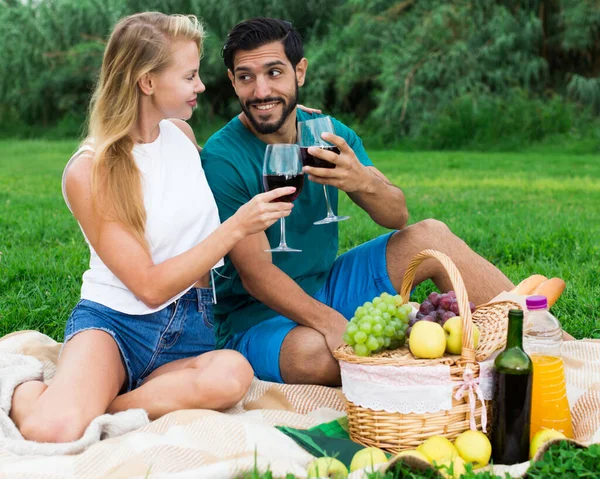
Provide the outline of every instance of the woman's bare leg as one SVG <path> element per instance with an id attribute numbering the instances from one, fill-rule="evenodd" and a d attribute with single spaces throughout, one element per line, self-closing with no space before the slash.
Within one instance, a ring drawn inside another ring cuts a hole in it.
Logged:
<path id="1" fill-rule="evenodd" d="M 35 402 L 39 397 L 48 387 L 43 381 L 32 380 L 21 384 L 15 388 L 12 399 L 12 403 L 10 413 L 10 417 L 18 428 L 20 429 L 22 422 L 26 416 L 30 413 Z"/>
<path id="2" fill-rule="evenodd" d="M 117 397 L 108 408 L 108 412 L 113 413 L 133 408 L 144 408 L 152 420 L 170 412 L 181 409 L 197 409 L 195 408 L 222 410 L 233 406 L 243 398 L 249 387 L 253 377 L 253 371 L 247 360 L 240 354 L 232 350 L 218 350 L 205 353 L 199 356 L 174 361 L 159 368 L 152 373 L 139 388 Z"/>
<path id="3" fill-rule="evenodd" d="M 11 415 L 19 428 L 24 438 L 40 442 L 69 442 L 80 438 L 87 427 L 94 418 L 105 413 L 108 406 L 117 395 L 127 377 L 118 348 L 112 336 L 100 330 L 89 330 L 78 333 L 66 344 L 60 357 L 56 374 L 48 388 L 39 387 L 38 381 L 21 385 L 15 391 Z"/>

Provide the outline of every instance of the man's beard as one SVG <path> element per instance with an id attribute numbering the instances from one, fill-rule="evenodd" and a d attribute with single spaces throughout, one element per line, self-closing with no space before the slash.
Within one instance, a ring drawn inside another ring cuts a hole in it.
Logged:
<path id="1" fill-rule="evenodd" d="M 289 105 L 282 97 L 269 97 L 259 101 L 255 100 L 244 103 L 240 101 L 241 108 L 249 120 L 256 131 L 261 134 L 271 134 L 277 132 L 282 126 L 290 115 L 296 108 L 298 101 L 298 83 L 296 83 L 294 96 L 290 100 Z M 251 106 L 263 104 L 273 103 L 275 102 L 280 102 L 283 106 L 283 110 L 281 116 L 277 121 L 265 123 L 266 122 L 261 123 L 255 118 L 251 112 Z"/>

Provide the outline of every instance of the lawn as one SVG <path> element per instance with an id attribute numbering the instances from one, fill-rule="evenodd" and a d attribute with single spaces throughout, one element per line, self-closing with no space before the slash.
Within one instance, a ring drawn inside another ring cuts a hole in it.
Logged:
<path id="1" fill-rule="evenodd" d="M 567 289 L 553 309 L 566 330 L 578 338 L 600 336 L 600 160 L 598 156 L 569 154 L 554 150 L 516 153 L 430 152 L 370 151 L 373 162 L 406 193 L 412 223 L 427 218 L 436 218 L 445 222 L 476 251 L 498 266 L 515 283 L 534 273 L 562 277 L 567 283 Z M 62 329 L 72 308 L 78 300 L 81 276 L 87 265 L 88 253 L 79 229 L 62 200 L 60 183 L 63 166 L 76 146 L 76 141 L 6 141 L 0 141 L 0 336 L 19 329 L 37 329 L 58 340 L 62 339 Z M 341 224 L 341 250 L 345 250 L 385 231 L 378 227 L 344 195 L 340 211 L 353 217 Z M 433 286 L 429 282 L 416 291 L 416 299 L 421 298 Z"/>

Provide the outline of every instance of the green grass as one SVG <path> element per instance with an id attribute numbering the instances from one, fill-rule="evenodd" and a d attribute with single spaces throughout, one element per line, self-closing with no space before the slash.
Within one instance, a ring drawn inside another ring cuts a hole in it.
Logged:
<path id="1" fill-rule="evenodd" d="M 534 273 L 562 277 L 567 283 L 567 289 L 553 310 L 568 331 L 576 337 L 600 337 L 599 299 L 600 295 L 600 160 L 598 156 L 561 153 L 560 149 L 538 150 L 519 153 L 487 153 L 371 151 L 371 157 L 379 168 L 406 193 L 412 223 L 427 218 L 436 218 L 445 222 L 476 251 L 501 268 L 514 283 Z M 62 339 L 63 326 L 79 296 L 81 276 L 87 266 L 88 251 L 77 225 L 64 204 L 61 194 L 61 176 L 63 167 L 76 145 L 76 141 L 31 141 L 1 140 L 0 149 L 0 335 L 23 329 L 36 329 L 58 340 Z M 351 220 L 341 223 L 341 249 L 346 250 L 384 232 L 342 194 L 342 212 L 352 216 Z M 421 297 L 433 286 L 429 282 L 417 289 L 417 298 Z"/>

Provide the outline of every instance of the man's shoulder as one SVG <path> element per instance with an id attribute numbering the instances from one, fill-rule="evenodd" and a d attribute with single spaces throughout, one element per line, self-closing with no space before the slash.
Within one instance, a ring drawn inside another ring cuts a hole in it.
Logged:
<path id="1" fill-rule="evenodd" d="M 218 154 L 225 148 L 229 149 L 231 146 L 236 144 L 235 139 L 239 137 L 238 127 L 239 119 L 236 116 L 220 129 L 211 135 L 206 142 L 203 148 L 203 153 L 209 155 Z"/>

